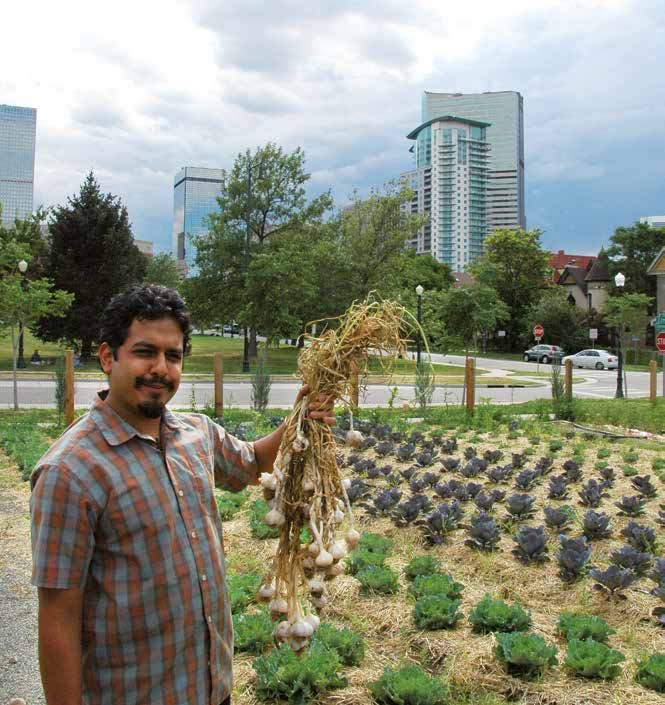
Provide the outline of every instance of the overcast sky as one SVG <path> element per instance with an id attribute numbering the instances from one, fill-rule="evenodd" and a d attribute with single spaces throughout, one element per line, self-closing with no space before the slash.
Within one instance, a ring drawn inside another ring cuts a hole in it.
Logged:
<path id="1" fill-rule="evenodd" d="M 659 0 L 478 0 L 469 4 L 423 0 L 272 0 L 116 0 L 104 3 L 63 0 L 53 3 L 11 3 L 2 12 L 3 36 L 0 45 L 0 102 L 38 108 L 34 205 L 64 203 L 92 167 L 104 190 L 119 195 L 128 208 L 136 237 L 155 241 L 156 250 L 170 250 L 173 176 L 182 165 L 229 168 L 236 152 L 274 140 L 290 151 L 300 145 L 306 151 L 312 195 L 331 187 L 341 206 L 352 190 L 378 186 L 411 166 L 405 135 L 419 123 L 423 90 L 471 92 L 514 89 L 524 96 L 527 225 L 541 228 L 547 248 L 593 254 L 618 225 L 631 225 L 640 215 L 665 214 L 665 2 Z"/>

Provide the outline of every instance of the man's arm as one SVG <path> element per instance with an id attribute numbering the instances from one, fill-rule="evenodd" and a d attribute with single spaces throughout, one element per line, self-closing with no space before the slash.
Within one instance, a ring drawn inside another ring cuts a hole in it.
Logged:
<path id="1" fill-rule="evenodd" d="M 83 596 L 83 588 L 64 589 L 38 588 L 39 606 L 38 623 L 40 672 L 47 705 L 80 705 L 82 700 L 82 662 L 81 639 Z"/>

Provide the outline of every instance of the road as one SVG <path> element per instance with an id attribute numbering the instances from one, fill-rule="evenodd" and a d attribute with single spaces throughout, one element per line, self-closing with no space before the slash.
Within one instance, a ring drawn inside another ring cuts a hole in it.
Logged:
<path id="1" fill-rule="evenodd" d="M 574 396 L 582 398 L 613 398 L 616 390 L 616 371 L 574 370 L 575 379 L 583 377 L 585 381 L 574 384 Z M 548 379 L 533 377 L 539 382 L 538 386 L 520 388 L 496 388 L 479 386 L 476 391 L 477 400 L 488 399 L 500 403 L 520 402 L 538 398 L 551 398 L 551 393 Z M 54 406 L 54 383 L 50 381 L 24 378 L 19 381 L 19 403 L 23 408 L 38 407 L 48 408 Z M 198 409 L 213 402 L 214 395 L 212 382 L 184 380 L 170 406 L 177 408 L 191 407 L 193 399 Z M 536 363 L 478 358 L 477 364 L 492 377 L 506 377 L 506 385 L 517 382 L 507 374 L 512 371 L 536 373 Z M 224 388 L 224 405 L 232 407 L 249 407 L 251 398 L 251 383 L 244 381 L 227 381 Z M 275 407 L 291 408 L 299 385 L 296 381 L 275 381 L 272 386 L 269 405 Z M 76 380 L 75 395 L 76 407 L 83 408 L 88 407 L 96 392 L 105 386 L 104 378 Z M 387 406 L 394 385 L 370 385 L 360 393 L 360 406 Z M 649 374 L 645 372 L 631 372 L 627 373 L 628 397 L 643 397 L 649 395 Z M 461 403 L 463 389 L 457 385 L 436 388 L 432 403 Z M 0 379 L 0 408 L 12 407 L 12 384 L 10 379 Z M 398 393 L 394 403 L 398 406 L 405 400 L 413 400 L 414 388 L 408 385 L 397 385 Z M 458 356 L 432 354 L 432 361 L 450 364 L 463 364 L 465 358 Z M 540 364 L 539 372 L 548 372 L 551 367 Z M 658 391 L 662 389 L 662 374 L 658 373 Z M 478 384 L 482 386 L 482 375 L 478 375 Z"/>

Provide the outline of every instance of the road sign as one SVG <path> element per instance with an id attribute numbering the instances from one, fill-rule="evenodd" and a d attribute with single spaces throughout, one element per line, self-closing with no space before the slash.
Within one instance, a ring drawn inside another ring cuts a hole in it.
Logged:
<path id="1" fill-rule="evenodd" d="M 598 329 L 594 328 L 590 328 L 589 331 L 589 338 L 594 341 L 597 340 L 598 336 Z"/>
<path id="2" fill-rule="evenodd" d="M 659 351 L 663 353 L 665 353 L 665 332 L 661 332 L 657 334 L 656 339 L 656 346 Z"/>
<path id="3" fill-rule="evenodd" d="M 652 325 L 654 326 L 657 333 L 665 331 L 665 314 L 661 312 L 656 318 L 652 320 Z"/>
<path id="4" fill-rule="evenodd" d="M 498 333 L 498 337 L 505 337 L 506 335 L 506 331 L 504 330 L 499 330 Z"/>
<path id="5" fill-rule="evenodd" d="M 533 329 L 533 334 L 535 338 L 542 338 L 544 334 L 544 329 L 542 325 L 535 325 Z"/>

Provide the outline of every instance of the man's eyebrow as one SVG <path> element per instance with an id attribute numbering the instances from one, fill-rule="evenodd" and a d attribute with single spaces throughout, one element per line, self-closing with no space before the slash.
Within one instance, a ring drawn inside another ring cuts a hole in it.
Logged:
<path id="1" fill-rule="evenodd" d="M 145 348 L 154 351 L 159 348 L 155 344 L 145 341 L 138 341 L 131 345 L 132 349 L 141 348 Z M 175 352 L 179 354 L 183 354 L 183 349 L 180 345 L 176 347 L 171 347 L 167 349 L 168 353 Z"/>

